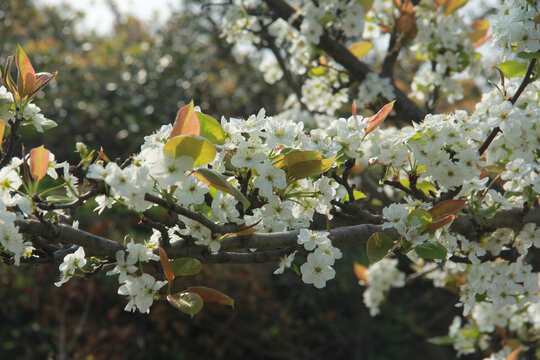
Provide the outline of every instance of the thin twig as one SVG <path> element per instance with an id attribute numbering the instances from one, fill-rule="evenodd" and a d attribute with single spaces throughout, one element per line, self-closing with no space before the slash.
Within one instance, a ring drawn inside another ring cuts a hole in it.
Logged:
<path id="1" fill-rule="evenodd" d="M 236 225 L 220 225 L 215 223 L 211 220 L 205 216 L 199 213 L 191 211 L 180 206 L 176 204 L 172 204 L 167 202 L 166 200 L 151 194 L 146 193 L 144 197 L 145 200 L 161 206 L 166 209 L 175 213 L 186 217 L 190 219 L 198 222 L 213 232 L 213 233 L 222 234 L 230 233 L 235 231 L 237 227 Z"/>
<path id="2" fill-rule="evenodd" d="M 514 106 L 515 104 L 529 83 L 533 81 L 532 74 L 538 58 L 533 58 L 530 63 L 526 73 L 522 81 L 515 94 L 509 100 Z M 497 135 L 501 131 L 500 127 L 495 127 L 490 133 L 487 138 L 484 142 L 479 149 L 479 153 L 481 156 L 485 152 Z"/>

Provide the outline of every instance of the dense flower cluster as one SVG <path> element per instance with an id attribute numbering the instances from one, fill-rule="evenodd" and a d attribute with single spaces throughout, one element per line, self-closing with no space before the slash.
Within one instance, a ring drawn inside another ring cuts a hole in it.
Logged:
<path id="1" fill-rule="evenodd" d="M 514 51 L 518 53 L 523 52 L 536 52 L 540 50 L 540 29 L 538 26 L 536 17 L 538 13 L 537 3 L 533 1 L 519 0 L 508 0 L 502 2 L 497 14 L 494 18 L 493 29 L 493 43 L 502 49 L 505 49 L 509 55 Z"/>

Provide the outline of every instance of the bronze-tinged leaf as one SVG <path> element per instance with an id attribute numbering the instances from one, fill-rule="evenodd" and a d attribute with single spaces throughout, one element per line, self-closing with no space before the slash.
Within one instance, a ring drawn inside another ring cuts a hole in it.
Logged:
<path id="1" fill-rule="evenodd" d="M 202 168 L 192 173 L 200 180 L 208 185 L 231 195 L 238 201 L 244 203 L 249 207 L 249 200 L 237 189 L 233 186 L 219 173 L 211 169 Z"/>
<path id="2" fill-rule="evenodd" d="M 372 116 L 367 120 L 368 126 L 365 131 L 366 135 L 370 133 L 372 131 L 384 121 L 393 108 L 395 101 L 395 100 L 383 106 L 380 111 L 376 114 Z"/>
<path id="3" fill-rule="evenodd" d="M 34 69 L 29 59 L 24 51 L 19 44 L 15 56 L 15 62 L 18 69 L 18 73 L 17 86 L 19 93 L 22 98 L 29 95 L 34 91 L 36 84 L 36 74 Z"/>
<path id="4" fill-rule="evenodd" d="M 48 169 L 49 163 L 49 159 L 50 151 L 44 148 L 43 144 L 41 147 L 35 148 L 30 151 L 30 172 L 34 180 L 38 181 L 42 179 L 46 174 Z"/>
<path id="5" fill-rule="evenodd" d="M 247 226 L 244 224 L 238 227 L 237 231 L 235 232 L 227 233 L 223 235 L 220 239 L 220 241 L 222 241 L 227 238 L 233 236 L 246 236 L 254 233 L 258 231 L 258 229 L 254 227 L 257 226 L 262 220 L 262 219 L 251 225 Z"/>
<path id="6" fill-rule="evenodd" d="M 180 135 L 200 135 L 200 124 L 196 113 L 194 109 L 194 104 L 192 100 L 191 102 L 180 109 L 177 114 L 169 139 L 173 138 Z"/>
<path id="7" fill-rule="evenodd" d="M 437 222 L 442 220 L 448 216 L 456 213 L 465 207 L 467 201 L 462 199 L 456 200 L 447 200 L 440 203 L 432 207 L 428 212 L 431 216 L 433 220 L 433 222 Z"/>
<path id="8" fill-rule="evenodd" d="M 515 349 L 506 357 L 506 360 L 517 360 L 519 355 L 521 351 L 521 347 L 519 347 Z"/>
<path id="9" fill-rule="evenodd" d="M 159 250 L 160 258 L 164 272 L 168 280 L 169 284 L 174 280 L 175 276 L 170 265 L 168 257 L 165 251 L 162 247 L 159 247 Z"/>
<path id="10" fill-rule="evenodd" d="M 490 25 L 489 20 L 483 19 L 479 19 L 475 21 L 471 24 L 471 25 L 473 32 L 474 33 L 469 34 L 470 40 L 474 43 L 478 42 L 481 39 L 485 37 L 489 29 Z"/>
<path id="11" fill-rule="evenodd" d="M 407 13 L 402 15 L 397 19 L 396 24 L 396 29 L 399 33 L 403 34 L 404 38 L 411 40 L 416 37 L 418 31 L 416 23 L 414 14 Z"/>
<path id="12" fill-rule="evenodd" d="M 354 265 L 353 269 L 355 274 L 359 280 L 365 283 L 367 283 L 368 279 L 367 272 L 368 268 L 365 266 L 358 263 L 354 263 Z"/>
<path id="13" fill-rule="evenodd" d="M 230 306 L 234 308 L 234 300 L 228 296 L 217 290 L 210 288 L 202 286 L 193 286 L 186 289 L 186 291 L 197 294 L 206 302 L 216 302 L 220 304 Z"/>
<path id="14" fill-rule="evenodd" d="M 57 71 L 53 74 L 45 72 L 41 72 L 43 73 L 37 73 L 36 76 L 36 82 L 34 91 L 30 94 L 31 97 L 35 97 L 35 95 L 45 87 L 58 73 Z"/>
<path id="15" fill-rule="evenodd" d="M 456 217 L 455 215 L 449 215 L 439 220 L 431 223 L 427 225 L 426 231 L 433 233 L 439 228 L 440 228 L 452 222 Z"/>

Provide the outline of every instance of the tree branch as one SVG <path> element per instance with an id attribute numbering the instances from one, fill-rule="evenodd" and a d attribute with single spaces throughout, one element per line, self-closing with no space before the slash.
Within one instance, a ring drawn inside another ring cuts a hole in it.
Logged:
<path id="1" fill-rule="evenodd" d="M 173 212 L 184 216 L 190 219 L 198 222 L 209 229 L 214 233 L 223 234 L 233 232 L 237 229 L 236 225 L 220 225 L 215 223 L 211 220 L 205 216 L 199 213 L 193 212 L 182 207 L 176 204 L 169 204 L 166 200 L 148 193 L 146 193 L 144 197 L 145 200 L 161 206 L 166 209 Z"/>
<path id="2" fill-rule="evenodd" d="M 295 80 L 292 74 L 287 67 L 285 60 L 282 56 L 278 48 L 275 43 L 275 39 L 264 29 L 261 37 L 265 40 L 268 47 L 272 52 L 276 58 L 279 65 L 282 70 L 284 79 L 287 84 L 295 94 L 298 99 L 300 105 L 303 110 L 307 110 L 307 106 L 302 102 L 301 86 Z"/>
<path id="3" fill-rule="evenodd" d="M 358 59 L 343 45 L 337 42 L 333 39 L 325 32 L 320 38 L 318 47 L 330 55 L 334 60 L 342 65 L 356 81 L 362 82 L 371 71 L 368 65 Z M 400 88 L 393 84 L 393 88 L 396 98 L 395 111 L 401 116 L 401 120 L 408 122 L 413 121 L 420 122 L 424 119 L 425 115 L 424 111 L 411 100 L 407 96 Z M 285 0 L 264 0 L 267 5 L 274 11 L 274 18 L 282 18 L 287 20 L 296 12 Z M 301 22 L 297 18 L 292 24 L 299 30 Z"/>
<path id="4" fill-rule="evenodd" d="M 214 254 L 209 253 L 207 247 L 183 242 L 173 244 L 167 251 L 169 258 L 173 259 L 181 257 L 198 257 L 202 262 L 215 263 L 260 263 L 276 261 L 296 250 L 302 251 L 303 247 L 298 245 L 297 240 L 299 230 L 285 232 L 271 233 L 256 233 L 245 236 L 232 236 L 224 240 L 221 245 L 221 252 Z M 36 220 L 16 220 L 14 224 L 20 228 L 20 232 L 42 237 L 52 241 L 82 246 L 85 250 L 87 256 L 99 256 L 114 260 L 116 251 L 126 249 L 122 244 L 63 224 L 54 224 L 52 229 Z M 484 232 L 506 227 L 518 229 L 527 223 L 534 223 L 540 226 L 540 208 L 534 208 L 526 213 L 520 208 L 499 211 L 494 217 L 484 222 L 468 214 L 461 215 L 450 225 L 450 231 L 458 233 L 468 237 L 480 235 Z M 370 236 L 377 232 L 383 232 L 393 239 L 398 239 L 399 235 L 396 230 L 392 228 L 382 229 L 382 225 L 368 224 L 362 224 L 332 229 L 330 235 L 333 245 L 338 246 L 360 244 L 366 243 Z M 60 249 L 54 253 L 54 261 L 58 260 L 71 251 L 70 249 Z M 235 252 L 253 248 L 258 249 L 255 253 Z"/>
<path id="5" fill-rule="evenodd" d="M 510 99 L 510 101 L 514 106 L 520 96 L 527 86 L 527 85 L 533 81 L 532 74 L 538 58 L 533 58 L 530 63 L 526 73 L 522 81 L 515 94 Z M 484 142 L 479 149 L 479 154 L 482 155 L 487 149 L 497 135 L 501 131 L 500 127 L 495 127 L 490 133 Z"/>
<path id="6" fill-rule="evenodd" d="M 126 249 L 122 244 L 72 227 L 64 224 L 52 224 L 52 229 L 40 222 L 35 220 L 15 220 L 15 225 L 20 228 L 20 232 L 43 237 L 52 241 L 67 244 L 74 244 L 83 247 L 87 256 L 106 257 L 110 259 L 115 259 L 116 251 Z"/>

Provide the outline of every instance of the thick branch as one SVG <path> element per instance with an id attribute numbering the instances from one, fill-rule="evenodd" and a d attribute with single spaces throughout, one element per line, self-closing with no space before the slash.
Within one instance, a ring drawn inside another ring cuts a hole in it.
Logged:
<path id="1" fill-rule="evenodd" d="M 483 224 L 483 231 L 493 231 L 499 228 L 509 228 L 518 229 L 527 223 L 534 223 L 538 226 L 540 226 L 540 208 L 531 209 L 527 212 L 525 212 L 520 208 L 515 208 L 511 209 L 498 211 L 495 215 L 485 223 L 481 220 L 475 220 L 473 223 L 473 217 L 468 214 L 461 215 L 455 220 L 453 222 L 449 230 L 466 236 L 475 233 L 475 227 L 474 223 Z"/>
<path id="2" fill-rule="evenodd" d="M 343 45 L 337 42 L 324 32 L 319 41 L 318 47 L 330 55 L 333 59 L 344 67 L 355 80 L 360 82 L 364 80 L 369 73 L 372 72 L 368 65 L 362 62 L 357 58 Z M 393 84 L 396 99 L 396 103 L 394 108 L 403 121 L 413 121 L 418 122 L 422 121 L 425 115 L 424 111 L 411 100 L 407 96 L 403 91 Z M 288 20 L 295 12 L 293 8 L 284 0 L 264 0 L 267 5 L 274 11 L 274 18 L 279 17 Z M 296 28 L 300 28 L 300 21 L 296 20 L 293 24 Z"/>
<path id="3" fill-rule="evenodd" d="M 221 252 L 216 254 L 209 254 L 207 247 L 190 244 L 186 246 L 185 242 L 177 243 L 167 250 L 168 256 L 172 259 L 180 257 L 198 257 L 202 262 L 217 263 L 260 263 L 276 261 L 281 257 L 294 251 L 303 249 L 297 242 L 299 230 L 285 232 L 273 233 L 256 233 L 246 236 L 238 236 L 230 237 L 222 242 Z M 111 259 L 115 258 L 116 251 L 125 249 L 122 244 L 61 224 L 54 224 L 52 229 L 36 220 L 16 220 L 15 224 L 20 228 L 21 232 L 39 236 L 66 244 L 74 244 L 84 247 L 87 255 L 105 257 Z M 523 209 L 512 209 L 499 211 L 495 216 L 484 223 L 468 214 L 461 215 L 452 224 L 449 230 L 469 237 L 481 235 L 483 231 L 493 231 L 498 228 L 509 227 L 517 230 L 527 223 L 534 223 L 540 226 L 540 208 L 536 208 L 524 213 Z M 330 235 L 333 245 L 338 246 L 360 244 L 365 244 L 372 234 L 382 231 L 394 239 L 398 239 L 399 235 L 395 229 L 382 229 L 382 225 L 362 224 L 332 229 Z M 251 253 L 234 251 L 256 248 L 257 252 Z M 480 227 L 474 224 L 482 224 Z"/>
<path id="4" fill-rule="evenodd" d="M 214 254 L 210 254 L 198 257 L 199 260 L 204 263 L 222 263 L 245 264 L 276 262 L 280 260 L 284 256 L 286 256 L 299 249 L 296 247 L 292 247 L 278 250 L 260 251 L 250 253 L 246 252 L 242 253 L 236 252 L 222 252 Z"/>
<path id="5" fill-rule="evenodd" d="M 34 220 L 16 220 L 14 225 L 18 226 L 21 232 L 43 237 L 52 241 L 67 244 L 75 244 L 83 247 L 87 256 L 108 257 L 106 258 L 115 259 L 116 251 L 126 249 L 123 245 L 114 241 L 80 230 L 64 224 L 52 224 L 52 229 L 41 222 Z"/>

